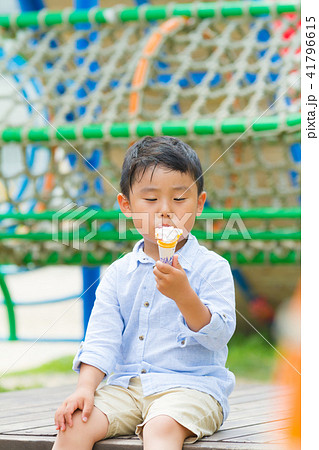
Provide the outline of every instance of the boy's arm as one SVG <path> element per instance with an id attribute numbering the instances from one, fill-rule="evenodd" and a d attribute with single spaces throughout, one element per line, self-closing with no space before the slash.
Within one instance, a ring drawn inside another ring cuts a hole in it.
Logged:
<path id="1" fill-rule="evenodd" d="M 209 323 L 211 319 L 211 314 L 209 310 L 201 301 L 198 296 L 189 284 L 187 276 L 185 272 L 179 264 L 177 255 L 174 255 L 172 266 L 158 261 L 154 270 L 154 274 L 156 278 L 157 287 L 161 293 L 174 300 L 186 321 L 190 329 L 195 332 L 199 330 Z"/>
<path id="2" fill-rule="evenodd" d="M 112 372 L 117 360 L 121 344 L 124 325 L 120 310 L 116 289 L 116 270 L 114 262 L 107 270 L 103 278 L 96 291 L 96 298 L 87 329 L 84 343 L 81 343 L 79 350 L 73 362 L 73 369 L 80 374 L 76 390 L 72 395 L 67 398 L 57 411 L 55 417 L 56 428 L 64 431 L 67 425 L 72 426 L 72 415 L 76 409 L 82 410 L 82 420 L 86 422 L 93 409 L 94 401 L 94 393 L 97 387 L 106 375 Z"/>
<path id="3" fill-rule="evenodd" d="M 94 393 L 97 387 L 101 382 L 103 379 L 105 375 L 105 373 L 95 367 L 89 365 L 84 363 L 81 364 L 79 379 L 78 378 L 77 388 L 85 388 Z"/>
<path id="4" fill-rule="evenodd" d="M 212 315 L 208 307 L 204 304 L 202 302 L 190 285 L 189 286 L 189 290 L 185 292 L 185 295 L 176 297 L 175 301 L 181 313 L 185 319 L 190 330 L 196 332 L 198 331 L 210 323 Z"/>
<path id="5" fill-rule="evenodd" d="M 226 345 L 233 333 L 235 328 L 235 304 L 233 280 L 228 263 L 220 263 L 212 272 L 211 268 L 205 273 L 198 271 L 198 277 L 201 278 L 201 288 L 198 296 L 191 287 L 185 272 L 178 262 L 178 255 L 174 255 L 172 266 L 157 261 L 154 271 L 157 287 L 161 293 L 175 301 L 181 312 L 180 320 L 181 324 L 180 340 L 184 342 L 186 337 L 193 337 L 202 345 L 211 350 L 218 350 Z"/>
<path id="6" fill-rule="evenodd" d="M 78 409 L 82 410 L 82 421 L 86 423 L 92 411 L 94 404 L 94 394 L 97 387 L 103 379 L 106 374 L 95 367 L 82 363 L 81 365 L 79 378 L 77 387 L 74 393 L 70 395 L 58 409 L 55 415 L 55 419 L 56 429 L 63 431 L 66 429 L 66 425 L 72 427 L 73 423 L 72 418 L 73 413 Z"/>

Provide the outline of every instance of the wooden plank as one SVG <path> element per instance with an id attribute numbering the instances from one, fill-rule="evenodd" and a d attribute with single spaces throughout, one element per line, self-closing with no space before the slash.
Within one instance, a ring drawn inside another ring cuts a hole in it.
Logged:
<path id="1" fill-rule="evenodd" d="M 288 441 L 288 437 L 290 430 L 288 427 L 287 429 L 277 430 L 276 431 L 276 435 L 274 441 L 270 441 L 268 442 L 273 442 L 277 443 L 284 441 Z"/>
<path id="2" fill-rule="evenodd" d="M 195 444 L 186 444 L 185 449 L 189 450 L 193 449 L 254 450 L 283 450 L 280 446 L 286 440 L 287 426 L 286 419 L 292 414 L 284 400 L 289 397 L 290 392 L 277 385 L 266 385 L 250 384 L 236 387 L 230 398 L 230 415 L 220 431 L 211 436 L 206 438 Z M 0 439 L 0 450 L 18 450 L 51 449 L 57 432 L 54 423 L 54 414 L 56 409 L 66 397 L 76 388 L 73 384 L 59 388 L 52 388 L 38 389 L 0 394 L 1 411 L 0 416 L 1 430 Z M 141 443 L 137 437 L 131 436 L 102 441 L 94 446 L 94 450 L 129 449 L 142 449 Z"/>
<path id="3" fill-rule="evenodd" d="M 37 414 L 29 417 L 30 420 L 22 422 L 17 418 L 18 422 L 10 423 L 5 428 L 2 424 L 1 431 L 3 433 L 10 433 L 23 434 L 25 433 L 38 435 L 41 434 L 56 434 L 55 427 L 53 420 L 53 416 L 42 416 L 41 413 L 37 413 Z M 223 426 L 220 431 L 224 431 L 236 428 L 241 428 L 247 426 L 253 425 L 257 425 L 274 422 L 274 428 L 276 424 L 275 422 L 280 419 L 275 420 L 269 415 L 262 415 L 264 416 L 255 417 L 241 418 L 234 420 L 227 420 Z M 45 423 L 45 426 L 39 426 L 40 423 Z"/>
<path id="4" fill-rule="evenodd" d="M 10 401 L 3 402 L 1 401 L 1 416 L 5 412 L 5 408 L 16 411 L 16 412 L 23 411 L 27 407 L 46 406 L 60 404 L 64 400 L 66 396 L 61 397 L 61 398 L 56 395 L 55 398 L 43 399 L 40 398 L 36 399 L 28 398 L 20 399 L 12 399 L 12 403 L 10 405 Z M 41 395 L 41 393 L 38 394 Z"/>
<path id="5" fill-rule="evenodd" d="M 0 435 L 1 437 L 6 436 L 14 436 L 18 437 L 23 436 L 27 436 L 34 437 L 39 436 L 37 437 L 45 436 L 55 438 L 57 434 L 55 427 L 51 426 L 45 426 L 37 428 L 22 430 L 9 432 L 4 434 Z"/>
<path id="6" fill-rule="evenodd" d="M 230 404 L 234 406 L 237 405 L 242 405 L 248 403 L 265 400 L 266 399 L 270 402 L 274 401 L 279 400 L 283 402 L 288 400 L 290 396 L 290 394 L 281 395 L 277 394 L 271 395 L 269 393 L 265 392 L 260 392 L 262 393 L 255 393 L 250 395 L 248 392 L 246 396 L 244 396 L 238 397 L 229 401 Z"/>
<path id="7" fill-rule="evenodd" d="M 37 418 L 50 417 L 50 418 L 54 417 L 56 409 L 50 408 L 51 409 L 46 408 L 42 409 L 40 408 L 34 409 L 36 408 L 24 411 L 23 411 L 18 414 L 12 414 L 12 412 L 8 413 L 8 415 L 3 417 L 0 417 L 0 433 L 2 429 L 6 424 L 17 423 L 22 420 L 22 421 L 29 420 L 29 419 L 36 420 Z"/>
<path id="8" fill-rule="evenodd" d="M 48 398 L 55 397 L 58 395 L 63 395 L 67 392 L 72 392 L 76 387 L 75 383 L 57 387 L 37 388 L 27 389 L 23 390 L 6 392 L 0 394 L 2 401 L 11 400 L 11 398 L 23 399 L 24 398 L 32 398 L 39 399 L 39 394 L 41 391 L 41 398 Z"/>
<path id="9" fill-rule="evenodd" d="M 32 428 L 37 424 L 37 429 L 39 424 L 44 422 L 54 424 L 54 412 L 40 412 L 42 411 L 30 415 L 26 417 L 24 416 L 22 417 L 10 418 L 6 421 L 2 421 L 0 428 L 0 433 L 5 433 L 13 431 L 24 430 Z M 220 430 L 226 430 L 230 429 L 249 425 L 258 424 L 275 421 L 281 418 L 288 418 L 288 416 L 278 417 L 278 415 L 276 420 L 272 412 L 267 414 L 261 414 L 258 416 L 255 415 L 250 417 L 239 417 L 235 419 L 229 418 L 224 424 Z M 23 424 L 23 427 L 20 425 Z"/>
<path id="10" fill-rule="evenodd" d="M 233 439 L 229 439 L 229 441 L 232 441 L 238 443 L 242 443 L 247 442 L 247 440 L 252 443 L 266 443 L 270 444 L 274 442 L 279 444 L 280 442 L 276 440 L 278 436 L 279 440 L 281 436 L 282 438 L 282 434 L 279 434 L 279 431 L 286 431 L 286 437 L 288 437 L 288 429 L 284 430 L 266 431 L 265 432 L 252 435 L 245 437 Z"/>
<path id="11" fill-rule="evenodd" d="M 236 386 L 229 398 L 230 400 L 239 398 L 244 397 L 258 393 L 262 394 L 265 393 L 269 394 L 270 396 L 274 396 L 283 395 L 283 396 L 291 394 L 291 390 L 288 386 L 274 385 L 267 384 L 263 385 L 256 385 L 246 386 L 238 389 Z"/>
<path id="12" fill-rule="evenodd" d="M 270 402 L 273 400 L 277 400 L 279 399 L 283 401 L 284 401 L 292 395 L 288 393 L 281 395 L 272 395 L 271 396 L 269 392 L 262 392 L 260 393 L 256 393 L 231 399 L 231 404 L 234 405 L 254 402 L 266 399 Z"/>
<path id="13" fill-rule="evenodd" d="M 35 422 L 31 420 L 32 421 L 20 422 L 21 423 L 8 424 L 5 426 L 5 430 L 1 431 L 1 434 L 13 432 L 18 432 L 22 430 L 35 429 L 41 426 L 50 426 L 54 425 L 54 420 L 46 418 L 42 418 L 44 419 L 40 419 Z"/>
<path id="14" fill-rule="evenodd" d="M 39 411 L 35 413 L 21 416 L 13 417 L 1 421 L 0 432 L 2 433 L 6 433 L 14 431 L 20 432 L 27 429 L 36 427 L 35 432 L 37 434 L 38 424 L 43 422 L 50 423 L 54 426 L 54 411 Z M 281 418 L 288 418 L 288 416 L 281 417 L 277 416 L 277 419 L 274 419 L 274 415 L 272 411 L 267 414 L 263 413 L 264 414 L 254 415 L 250 417 L 246 417 L 230 418 L 225 422 L 220 430 L 223 431 L 244 426 L 272 422 Z M 21 428 L 21 424 L 25 425 Z"/>
<path id="15" fill-rule="evenodd" d="M 258 418 L 250 417 L 251 418 L 238 419 L 233 421 L 229 421 L 227 420 L 223 426 L 224 427 L 221 427 L 219 431 L 225 431 L 237 428 L 240 428 L 255 425 L 259 425 L 268 423 L 272 423 L 275 428 L 277 422 L 288 419 L 287 417 L 279 419 L 271 420 L 266 416 L 262 416 Z"/>
<path id="16" fill-rule="evenodd" d="M 240 405 L 230 405 L 231 410 L 235 412 L 236 411 L 245 411 L 254 409 L 258 408 L 267 407 L 275 411 L 277 407 L 289 409 L 289 405 L 287 405 L 279 399 L 275 400 L 264 399 L 262 400 L 257 401 L 252 405 L 250 402 L 244 403 Z"/>
<path id="17" fill-rule="evenodd" d="M 51 450 L 54 442 L 54 439 L 50 437 L 39 437 L 21 436 L 17 437 L 13 436 L 7 436 L 5 437 L 0 437 L 0 450 Z M 282 446 L 275 444 L 258 444 L 225 442 L 223 443 L 218 442 L 214 443 L 214 447 L 204 439 L 196 444 L 187 444 L 183 446 L 184 450 L 213 450 L 282 450 Z M 138 440 L 125 440 L 116 438 L 98 442 L 94 447 L 94 450 L 142 450 L 142 443 Z"/>
<path id="18" fill-rule="evenodd" d="M 274 411 L 267 408 L 257 408 L 253 411 L 250 410 L 249 417 L 241 411 L 231 413 L 221 429 L 227 429 L 233 426 L 233 423 L 240 421 L 244 422 L 247 419 L 247 424 L 253 422 L 259 423 L 261 421 L 270 421 L 281 418 L 291 417 L 286 410 L 281 411 L 277 410 L 275 415 Z M 33 408 L 28 411 L 22 411 L 17 415 L 9 414 L 6 418 L 2 418 L 0 424 L 0 432 L 6 432 L 6 425 L 11 424 L 16 424 L 30 422 L 35 423 L 39 419 L 46 419 L 53 421 L 55 412 L 55 408 L 46 408 L 38 407 L 35 412 Z"/>
<path id="19" fill-rule="evenodd" d="M 269 421 L 284 418 L 292 417 L 294 413 L 293 409 L 287 410 L 282 410 L 278 408 L 278 410 L 274 411 L 267 407 L 263 408 L 245 411 L 246 415 L 241 411 L 237 411 L 230 414 L 227 419 L 223 424 L 222 429 L 227 426 L 227 424 L 234 420 L 238 420 L 247 418 L 249 420 L 254 418 L 258 419 L 261 417 L 268 417 Z"/>
<path id="20" fill-rule="evenodd" d="M 0 436 L 0 450 L 51 450 L 54 442 L 54 438 L 44 436 L 40 437 L 33 438 L 28 437 L 6 436 Z"/>
<path id="21" fill-rule="evenodd" d="M 38 392 L 34 392 L 35 390 L 17 391 L 15 392 L 1 393 L 1 405 L 2 413 L 7 408 L 20 410 L 25 408 L 27 402 L 28 406 L 39 405 L 49 405 L 53 403 L 58 404 L 62 402 L 65 398 L 67 396 L 73 392 L 75 386 L 67 386 L 67 388 L 59 388 L 59 391 L 55 388 L 43 388 L 37 389 Z M 52 389 L 52 391 L 47 391 L 47 389 Z"/>
<path id="22" fill-rule="evenodd" d="M 284 403 L 284 404 L 280 401 L 276 402 L 271 402 L 271 404 L 264 402 L 260 406 L 260 403 L 256 403 L 256 406 L 248 405 L 251 407 L 246 408 L 235 406 L 230 405 L 230 413 L 227 420 L 234 418 L 251 416 L 257 416 L 264 413 L 272 413 L 276 416 L 282 414 L 290 414 L 293 409 L 292 407 Z M 250 410 L 248 415 L 247 410 Z"/>
<path id="23" fill-rule="evenodd" d="M 15 428 L 12 427 L 3 433 L 7 434 L 25 434 L 42 435 L 46 434 L 55 435 L 56 433 L 55 426 L 52 421 L 46 422 L 44 418 L 36 422 L 32 421 L 29 425 L 28 423 L 19 424 L 19 426 Z M 257 420 L 253 418 L 249 419 L 243 419 L 228 423 L 226 420 L 227 427 L 220 429 L 219 433 L 224 432 L 228 430 L 233 430 L 238 428 L 243 429 L 249 426 L 256 426 L 266 424 L 273 424 L 272 429 L 277 429 L 281 420 L 270 421 L 266 418 L 263 420 Z M 39 426 L 40 422 L 45 425 Z M 221 435 L 221 439 L 223 438 Z"/>
<path id="24" fill-rule="evenodd" d="M 277 429 L 288 427 L 287 423 L 288 419 L 280 420 L 275 422 L 271 422 L 246 426 L 244 426 L 223 431 L 219 431 L 207 438 L 211 441 L 232 440 L 246 436 L 248 436 L 259 433 L 262 433 L 266 431 L 274 431 Z M 249 441 L 251 439 L 246 439 Z"/>
<path id="25" fill-rule="evenodd" d="M 3 434 L 4 435 L 14 435 L 19 436 L 23 435 L 36 436 L 51 436 L 55 437 L 57 435 L 57 431 L 53 425 L 43 425 L 45 426 L 41 426 L 32 428 L 13 431 Z"/>

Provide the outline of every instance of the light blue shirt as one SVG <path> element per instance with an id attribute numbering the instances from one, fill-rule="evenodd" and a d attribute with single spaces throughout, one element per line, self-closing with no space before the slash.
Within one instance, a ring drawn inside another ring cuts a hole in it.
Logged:
<path id="1" fill-rule="evenodd" d="M 204 304 L 208 307 L 212 315 L 210 323 L 196 332 L 189 329 L 175 302 L 158 291 L 153 272 L 155 261 L 144 253 L 143 248 L 144 240 L 137 242 L 132 252 L 113 263 L 106 271 L 96 291 L 96 299 L 89 322 L 85 339 L 74 360 L 73 369 L 78 372 L 81 362 L 97 367 L 108 376 L 107 384 L 118 385 L 127 388 L 131 377 L 140 376 L 145 396 L 175 387 L 183 387 L 195 389 L 211 394 L 222 406 L 225 421 L 229 411 L 228 397 L 232 391 L 235 383 L 234 375 L 225 366 L 228 352 L 227 344 L 235 329 L 235 299 L 233 279 L 229 264 L 224 258 L 200 245 L 193 235 L 189 234 L 187 242 L 177 253 L 179 261 L 186 273 L 191 286 Z"/>

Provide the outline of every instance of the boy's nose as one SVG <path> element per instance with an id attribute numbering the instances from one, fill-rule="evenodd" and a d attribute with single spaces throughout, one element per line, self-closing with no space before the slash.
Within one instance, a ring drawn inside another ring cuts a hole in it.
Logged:
<path id="1" fill-rule="evenodd" d="M 172 211 L 170 210 L 169 205 L 165 205 L 164 204 L 160 205 L 157 213 L 156 214 L 156 218 L 159 222 L 163 223 L 163 219 L 171 219 L 171 218 L 173 215 Z"/>
<path id="2" fill-rule="evenodd" d="M 169 205 L 163 205 L 161 209 L 160 213 L 162 217 L 166 217 L 170 218 L 173 215 L 172 210 Z"/>
<path id="3" fill-rule="evenodd" d="M 173 213 L 169 211 L 163 210 L 160 211 L 160 212 L 156 214 L 156 219 L 160 220 L 165 217 L 170 218 L 173 216 Z"/>
<path id="4" fill-rule="evenodd" d="M 172 212 L 171 206 L 169 201 L 163 199 L 160 203 L 159 208 L 159 212 L 162 218 L 163 217 L 171 217 L 169 216 L 173 213 Z"/>
<path id="5" fill-rule="evenodd" d="M 161 217 L 164 217 L 171 218 L 172 214 L 173 213 L 167 212 L 162 212 L 161 215 Z"/>
<path id="6" fill-rule="evenodd" d="M 155 227 L 160 227 L 165 225 L 170 226 L 172 225 L 172 218 L 173 214 L 169 212 L 160 212 L 155 215 Z"/>

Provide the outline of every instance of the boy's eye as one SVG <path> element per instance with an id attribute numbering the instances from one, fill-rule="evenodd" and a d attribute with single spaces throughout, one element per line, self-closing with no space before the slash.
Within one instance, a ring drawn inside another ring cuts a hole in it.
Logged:
<path id="1" fill-rule="evenodd" d="M 175 201 L 182 201 L 186 199 L 187 198 L 174 198 Z"/>
<path id="2" fill-rule="evenodd" d="M 146 198 L 143 200 L 150 201 L 155 201 L 158 199 L 154 198 Z"/>

